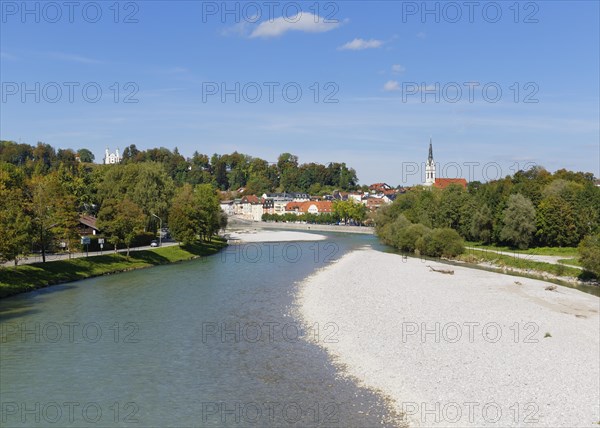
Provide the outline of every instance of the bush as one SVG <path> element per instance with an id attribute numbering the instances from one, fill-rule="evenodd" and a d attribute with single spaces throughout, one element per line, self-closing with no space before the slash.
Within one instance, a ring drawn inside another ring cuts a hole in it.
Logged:
<path id="1" fill-rule="evenodd" d="M 397 233 L 395 241 L 396 247 L 403 251 L 410 252 L 414 252 L 417 248 L 417 241 L 425 235 L 430 232 L 430 229 L 425 226 L 421 224 L 412 224 L 400 230 Z"/>
<path id="2" fill-rule="evenodd" d="M 448 228 L 436 228 L 426 233 L 417 240 L 418 245 L 417 246 L 421 254 L 432 257 L 455 257 L 464 252 L 464 241 L 455 230 Z"/>
<path id="3" fill-rule="evenodd" d="M 595 235 L 588 235 L 583 239 L 578 248 L 580 256 L 580 262 L 584 269 L 594 274 L 598 277 L 600 277 L 600 233 Z"/>

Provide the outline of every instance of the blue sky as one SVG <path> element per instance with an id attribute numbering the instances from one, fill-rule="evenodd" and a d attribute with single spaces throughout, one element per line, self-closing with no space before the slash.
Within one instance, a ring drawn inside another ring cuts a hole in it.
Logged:
<path id="1" fill-rule="evenodd" d="M 600 177 L 599 40 L 599 2 L 589 1 L 502 2 L 477 2 L 471 17 L 468 2 L 427 2 L 427 15 L 422 2 L 251 2 L 150 1 L 134 2 L 80 2 L 71 11 L 59 1 L 57 10 L 41 2 L 26 3 L 33 12 L 26 15 L 21 2 L 0 1 L 0 79 L 2 83 L 0 138 L 35 144 L 41 140 L 56 147 L 90 148 L 100 162 L 106 147 L 178 147 L 182 154 L 242 152 L 274 161 L 281 152 L 293 152 L 304 162 L 345 162 L 356 169 L 361 183 L 384 182 L 409 185 L 422 180 L 412 171 L 425 161 L 430 136 L 433 140 L 435 158 L 447 177 L 461 176 L 483 180 L 512 173 L 517 168 L 537 163 L 553 171 L 559 168 L 588 171 Z M 93 103 L 98 87 L 103 94 Z M 73 100 L 69 100 L 69 84 L 73 89 Z M 87 85 L 87 99 L 81 91 Z"/>

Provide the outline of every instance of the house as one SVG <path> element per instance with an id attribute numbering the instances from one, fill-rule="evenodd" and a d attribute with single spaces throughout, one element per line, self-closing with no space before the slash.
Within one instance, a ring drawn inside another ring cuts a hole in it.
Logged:
<path id="1" fill-rule="evenodd" d="M 382 198 L 371 197 L 366 200 L 366 205 L 369 210 L 374 211 L 382 206 L 386 204 L 385 200 Z"/>
<path id="2" fill-rule="evenodd" d="M 79 234 L 83 236 L 88 235 L 97 235 L 99 231 L 96 225 L 97 221 L 96 217 L 89 215 L 81 215 L 79 219 L 79 223 L 77 229 Z"/>
<path id="3" fill-rule="evenodd" d="M 467 183 L 465 179 L 463 178 L 436 178 L 433 187 L 440 189 L 444 189 L 449 186 L 452 185 L 458 185 L 465 189 L 467 188 Z"/>
<path id="4" fill-rule="evenodd" d="M 286 205 L 285 213 L 293 213 L 297 215 L 306 214 L 315 214 L 317 215 L 327 213 L 331 213 L 333 210 L 333 203 L 329 201 L 307 201 L 303 202 L 291 202 Z"/>
<path id="5" fill-rule="evenodd" d="M 372 193 L 382 193 L 386 191 L 393 190 L 391 186 L 390 186 L 386 183 L 375 183 L 369 186 L 369 191 Z"/>
<path id="6" fill-rule="evenodd" d="M 220 206 L 224 213 L 229 216 L 234 214 L 234 211 L 233 200 L 225 200 L 220 202 Z"/>

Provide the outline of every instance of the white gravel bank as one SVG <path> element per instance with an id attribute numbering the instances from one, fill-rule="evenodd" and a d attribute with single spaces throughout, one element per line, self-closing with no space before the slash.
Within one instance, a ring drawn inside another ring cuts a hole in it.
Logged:
<path id="1" fill-rule="evenodd" d="M 229 234 L 229 238 L 234 242 L 244 243 L 265 242 L 280 242 L 303 241 L 314 241 L 325 240 L 326 236 L 312 233 L 288 231 L 276 231 L 248 230 L 246 231 L 233 232 Z"/>
<path id="2" fill-rule="evenodd" d="M 298 300 L 300 313 L 308 325 L 335 323 L 340 330 L 326 341 L 323 333 L 318 341 L 351 374 L 368 386 L 380 390 L 393 399 L 398 409 L 406 414 L 410 426 L 442 426 L 455 427 L 480 426 L 570 427 L 581 426 L 592 427 L 600 421 L 600 298 L 561 286 L 555 291 L 544 290 L 550 283 L 398 256 L 367 249 L 353 252 L 309 278 L 300 287 Z M 454 276 L 433 272 L 425 265 L 454 270 Z"/>

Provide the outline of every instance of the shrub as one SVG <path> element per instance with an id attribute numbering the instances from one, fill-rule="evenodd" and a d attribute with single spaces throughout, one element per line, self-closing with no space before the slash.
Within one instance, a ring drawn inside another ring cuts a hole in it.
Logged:
<path id="1" fill-rule="evenodd" d="M 464 252 L 464 241 L 455 230 L 448 228 L 436 228 L 425 234 L 418 240 L 421 248 L 419 248 L 421 254 L 433 257 L 455 257 Z"/>

